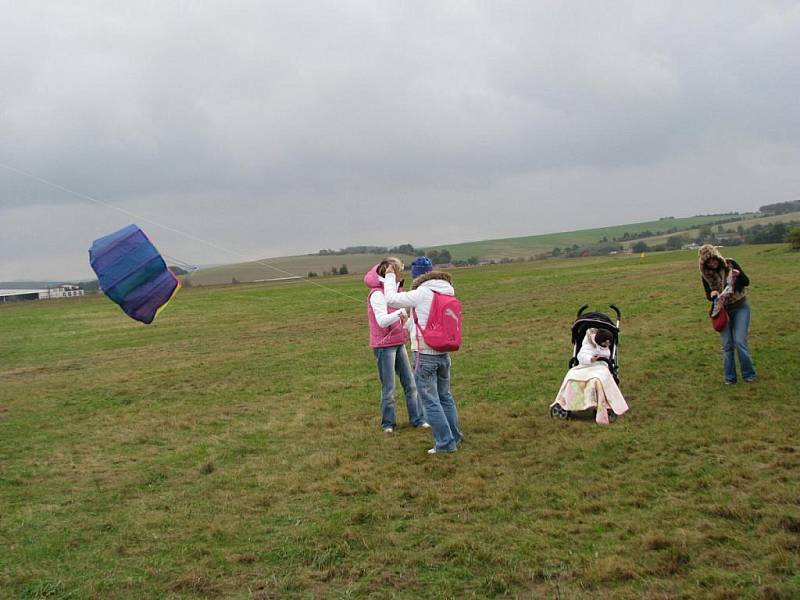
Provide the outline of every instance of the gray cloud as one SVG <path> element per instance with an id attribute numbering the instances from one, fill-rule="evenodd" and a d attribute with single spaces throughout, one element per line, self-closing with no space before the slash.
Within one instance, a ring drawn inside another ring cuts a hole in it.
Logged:
<path id="1" fill-rule="evenodd" d="M 0 161 L 210 241 L 258 257 L 360 243 L 437 243 L 548 231 L 679 214 L 747 209 L 800 196 L 800 5 L 795 2 L 608 3 L 597 7 L 583 3 L 421 2 L 253 3 L 25 4 L 1 2 L 0 10 L 7 25 L 0 57 Z M 132 220 L 0 169 L 0 279 L 87 275 L 86 242 Z M 231 256 L 157 228 L 147 228 L 167 253 L 198 263 L 234 260 Z M 594 205 L 603 213 L 584 215 Z"/>

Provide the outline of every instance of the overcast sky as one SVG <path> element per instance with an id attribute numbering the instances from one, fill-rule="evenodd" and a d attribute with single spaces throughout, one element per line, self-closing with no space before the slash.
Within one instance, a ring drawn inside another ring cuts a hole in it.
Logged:
<path id="1" fill-rule="evenodd" d="M 419 246 L 556 231 L 702 213 L 754 209 L 763 204 L 800 198 L 800 3 L 787 1 L 543 2 L 396 1 L 276 2 L 23 2 L 0 0 L 0 162 L 137 215 L 132 217 L 0 168 L 0 280 L 91 277 L 86 254 L 92 240 L 133 221 L 144 228 L 164 253 L 195 264 L 239 261 L 220 247 L 257 259 L 359 244 L 391 245 L 409 242 Z M 218 247 L 180 236 L 183 231 Z"/>

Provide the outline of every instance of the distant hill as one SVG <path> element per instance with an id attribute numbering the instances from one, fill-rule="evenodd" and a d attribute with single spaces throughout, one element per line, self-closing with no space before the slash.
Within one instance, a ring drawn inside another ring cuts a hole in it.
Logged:
<path id="1" fill-rule="evenodd" d="M 580 247 L 592 245 L 604 240 L 628 247 L 641 240 L 652 246 L 664 243 L 669 236 L 679 234 L 691 239 L 698 236 L 700 227 L 711 226 L 713 230 L 721 224 L 725 229 L 779 222 L 800 221 L 800 211 L 791 213 L 763 215 L 759 213 L 728 213 L 680 218 L 666 217 L 659 220 L 575 231 L 451 244 L 426 248 L 427 251 L 448 249 L 455 261 L 465 261 L 473 257 L 482 261 L 527 258 L 550 252 L 555 248 L 566 249 L 576 245 Z M 366 253 L 360 254 L 308 255 L 270 258 L 260 261 L 223 265 L 199 270 L 183 278 L 191 285 L 212 285 L 283 279 L 290 275 L 306 277 L 310 271 L 320 276 L 345 264 L 349 273 L 363 273 L 386 254 Z M 410 255 L 400 255 L 408 264 L 414 258 Z"/>
<path id="2" fill-rule="evenodd" d="M 469 242 L 432 247 L 431 249 L 447 248 L 455 260 L 464 260 L 474 256 L 484 260 L 521 257 L 528 258 L 537 254 L 550 251 L 557 247 L 563 249 L 574 245 L 583 246 L 596 243 L 605 238 L 609 241 L 644 232 L 650 232 L 654 235 L 668 235 L 691 228 L 698 228 L 707 224 L 730 219 L 741 219 L 756 216 L 752 213 L 746 214 L 722 214 L 681 218 L 664 218 L 654 221 L 635 223 L 624 225 L 557 233 Z"/>
<path id="3" fill-rule="evenodd" d="M 732 228 L 735 229 L 740 226 L 746 229 L 755 225 L 764 225 L 772 223 L 779 223 L 800 222 L 800 212 L 792 212 L 788 213 L 779 213 L 762 216 L 758 216 L 751 214 L 742 215 L 742 219 L 734 222 L 723 224 L 724 229 Z M 664 234 L 641 239 L 646 243 L 652 246 L 666 241 L 670 234 Z M 691 238 L 699 235 L 699 227 L 695 227 L 687 230 L 681 231 L 680 234 Z M 631 241 L 623 244 L 625 246 L 629 246 L 635 243 L 635 241 Z"/>
<path id="4" fill-rule="evenodd" d="M 387 255 L 383 254 L 365 254 L 323 255 L 316 254 L 296 256 L 269 258 L 256 262 L 239 263 L 198 270 L 183 279 L 191 285 L 208 285 L 229 284 L 233 282 L 245 282 L 275 280 L 280 280 L 293 275 L 305 277 L 312 271 L 320 276 L 334 268 L 339 269 L 345 264 L 349 273 L 363 273 Z M 410 264 L 414 257 L 410 255 L 398 255 L 401 259 Z"/>

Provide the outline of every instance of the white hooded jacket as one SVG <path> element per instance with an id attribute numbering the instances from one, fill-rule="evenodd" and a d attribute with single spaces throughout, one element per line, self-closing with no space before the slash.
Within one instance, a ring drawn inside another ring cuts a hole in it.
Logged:
<path id="1" fill-rule="evenodd" d="M 595 336 L 597 332 L 597 328 L 590 328 L 586 330 L 580 351 L 577 355 L 579 365 L 594 365 L 593 357 L 598 356 L 604 358 L 610 358 L 611 354 L 610 349 L 598 345 L 595 340 Z"/>
<path id="2" fill-rule="evenodd" d="M 425 280 L 409 292 L 397 292 L 397 285 L 395 273 L 387 273 L 384 282 L 384 294 L 388 305 L 397 308 L 413 309 L 416 314 L 420 329 L 424 329 L 427 324 L 435 292 L 450 296 L 455 296 L 454 288 L 449 281 L 438 277 L 438 272 L 431 272 L 422 276 Z M 413 311 L 409 322 L 411 323 L 410 332 L 412 350 L 425 354 L 445 354 L 429 347 L 422 336 L 418 335 L 417 328 L 413 323 Z M 443 272 L 441 275 L 446 276 Z"/>

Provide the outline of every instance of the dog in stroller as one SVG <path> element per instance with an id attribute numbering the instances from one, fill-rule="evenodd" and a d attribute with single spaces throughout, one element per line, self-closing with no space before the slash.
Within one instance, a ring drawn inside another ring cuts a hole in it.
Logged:
<path id="1" fill-rule="evenodd" d="M 589 306 L 585 305 L 579 309 L 572 327 L 572 356 L 569 362 L 569 368 L 555 401 L 550 406 L 550 415 L 555 418 L 568 419 L 576 414 L 595 410 L 595 421 L 607 425 L 629 409 L 618 387 L 619 379 L 619 355 L 618 351 L 621 315 L 620 309 L 613 304 L 609 306 L 616 314 L 616 321 L 603 312 L 584 312 Z M 603 339 L 603 343 L 598 344 L 596 338 Z"/>

